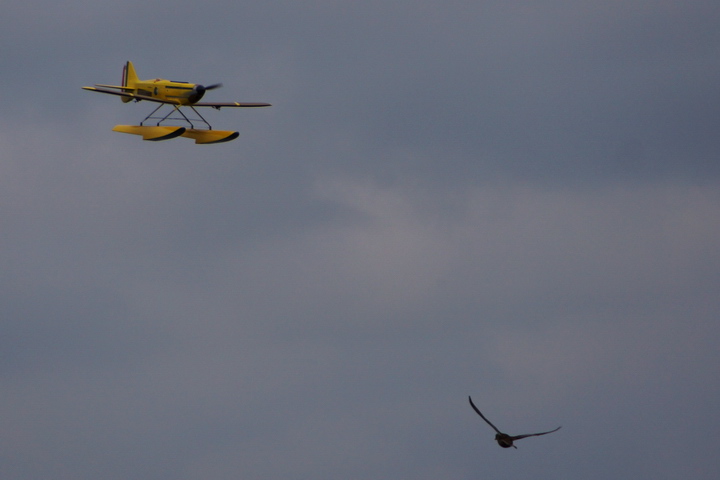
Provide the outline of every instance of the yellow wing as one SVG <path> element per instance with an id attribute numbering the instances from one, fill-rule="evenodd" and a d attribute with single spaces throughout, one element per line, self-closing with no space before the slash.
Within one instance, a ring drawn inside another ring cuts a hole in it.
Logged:
<path id="1" fill-rule="evenodd" d="M 197 102 L 199 103 L 190 104 L 190 106 L 197 107 L 212 107 L 218 109 L 222 107 L 262 107 L 273 106 L 268 103 L 228 102 Z"/>
<path id="2" fill-rule="evenodd" d="M 116 90 L 112 90 L 108 88 L 90 87 L 81 87 L 86 90 L 115 95 L 130 99 L 143 100 L 159 103 L 175 105 L 179 105 L 182 104 L 178 101 L 170 101 L 123 91 Z M 127 87 L 106 86 L 112 88 L 116 88 L 124 90 L 134 90 Z"/>
<path id="3" fill-rule="evenodd" d="M 210 107 L 218 109 L 222 107 L 266 107 L 272 105 L 268 103 L 252 102 L 200 102 L 192 104 L 184 104 L 177 100 L 168 100 L 132 93 L 133 88 L 108 85 L 98 85 L 94 87 L 82 87 L 82 89 L 119 96 L 130 99 L 143 100 L 159 103 L 174 105 L 183 105 L 197 107 Z"/>

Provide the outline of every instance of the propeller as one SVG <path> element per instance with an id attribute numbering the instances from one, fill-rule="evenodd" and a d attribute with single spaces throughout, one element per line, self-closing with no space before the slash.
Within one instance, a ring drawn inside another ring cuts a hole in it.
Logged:
<path id="1" fill-rule="evenodd" d="M 211 90 L 222 87 L 224 85 L 221 83 L 217 83 L 215 84 L 214 84 L 207 86 L 198 85 L 198 88 L 202 88 L 205 90 Z"/>
<path id="2" fill-rule="evenodd" d="M 198 84 L 194 86 L 188 98 L 191 103 L 195 103 L 199 101 L 204 95 L 206 91 L 211 90 L 222 87 L 222 83 L 217 83 L 210 85 L 206 86 Z"/>

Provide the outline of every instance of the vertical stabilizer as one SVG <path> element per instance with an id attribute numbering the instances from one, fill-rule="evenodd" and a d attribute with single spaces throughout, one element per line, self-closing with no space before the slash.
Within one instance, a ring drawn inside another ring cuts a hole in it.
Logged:
<path id="1" fill-rule="evenodd" d="M 132 62 L 127 61 L 123 68 L 122 79 L 122 87 L 134 88 L 139 79 L 136 73 Z M 124 103 L 130 102 L 132 98 L 120 97 Z"/>

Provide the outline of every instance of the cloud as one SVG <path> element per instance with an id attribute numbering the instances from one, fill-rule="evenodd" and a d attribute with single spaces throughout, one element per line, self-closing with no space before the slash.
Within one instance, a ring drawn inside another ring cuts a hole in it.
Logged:
<path id="1" fill-rule="evenodd" d="M 7 454 L 0 466 L 2 478 L 268 478 L 528 476 L 602 478 L 625 475 L 676 478 L 682 472 L 709 479 L 714 440 L 686 441 L 718 427 L 710 414 L 717 399 L 718 223 L 716 70 L 717 8 L 712 2 L 596 2 L 587 4 L 510 2 L 290 3 L 280 1 L 249 5 L 229 2 L 175 3 L 173 12 L 131 5 L 110 11 L 83 4 L 9 6 L 2 18 L 4 107 L 0 115 L 0 320 L 0 379 L 0 441 Z M 154 143 L 111 132 L 112 125 L 136 122 L 150 111 L 144 103 L 129 104 L 80 90 L 81 85 L 116 82 L 124 61 L 133 60 L 141 76 L 225 83 L 212 97 L 274 103 L 268 110 L 208 112 L 212 125 L 242 132 L 234 143 L 202 147 L 183 139 Z M 466 403 L 469 393 L 503 429 L 517 433 L 563 425 L 561 432 L 526 444 L 517 452 L 500 451 Z"/>

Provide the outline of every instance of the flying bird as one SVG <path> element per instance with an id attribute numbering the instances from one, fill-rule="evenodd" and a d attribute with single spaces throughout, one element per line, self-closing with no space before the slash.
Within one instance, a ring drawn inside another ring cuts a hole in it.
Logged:
<path id="1" fill-rule="evenodd" d="M 474 404 L 470 396 L 469 401 L 471 406 L 477 414 L 497 432 L 495 438 L 496 442 L 503 448 L 508 448 L 512 447 L 518 449 L 513 443 L 516 439 L 517 440 L 532 436 L 538 436 L 552 433 L 560 429 L 562 427 L 559 427 L 553 430 L 545 432 L 512 436 L 502 432 L 489 421 Z"/>

